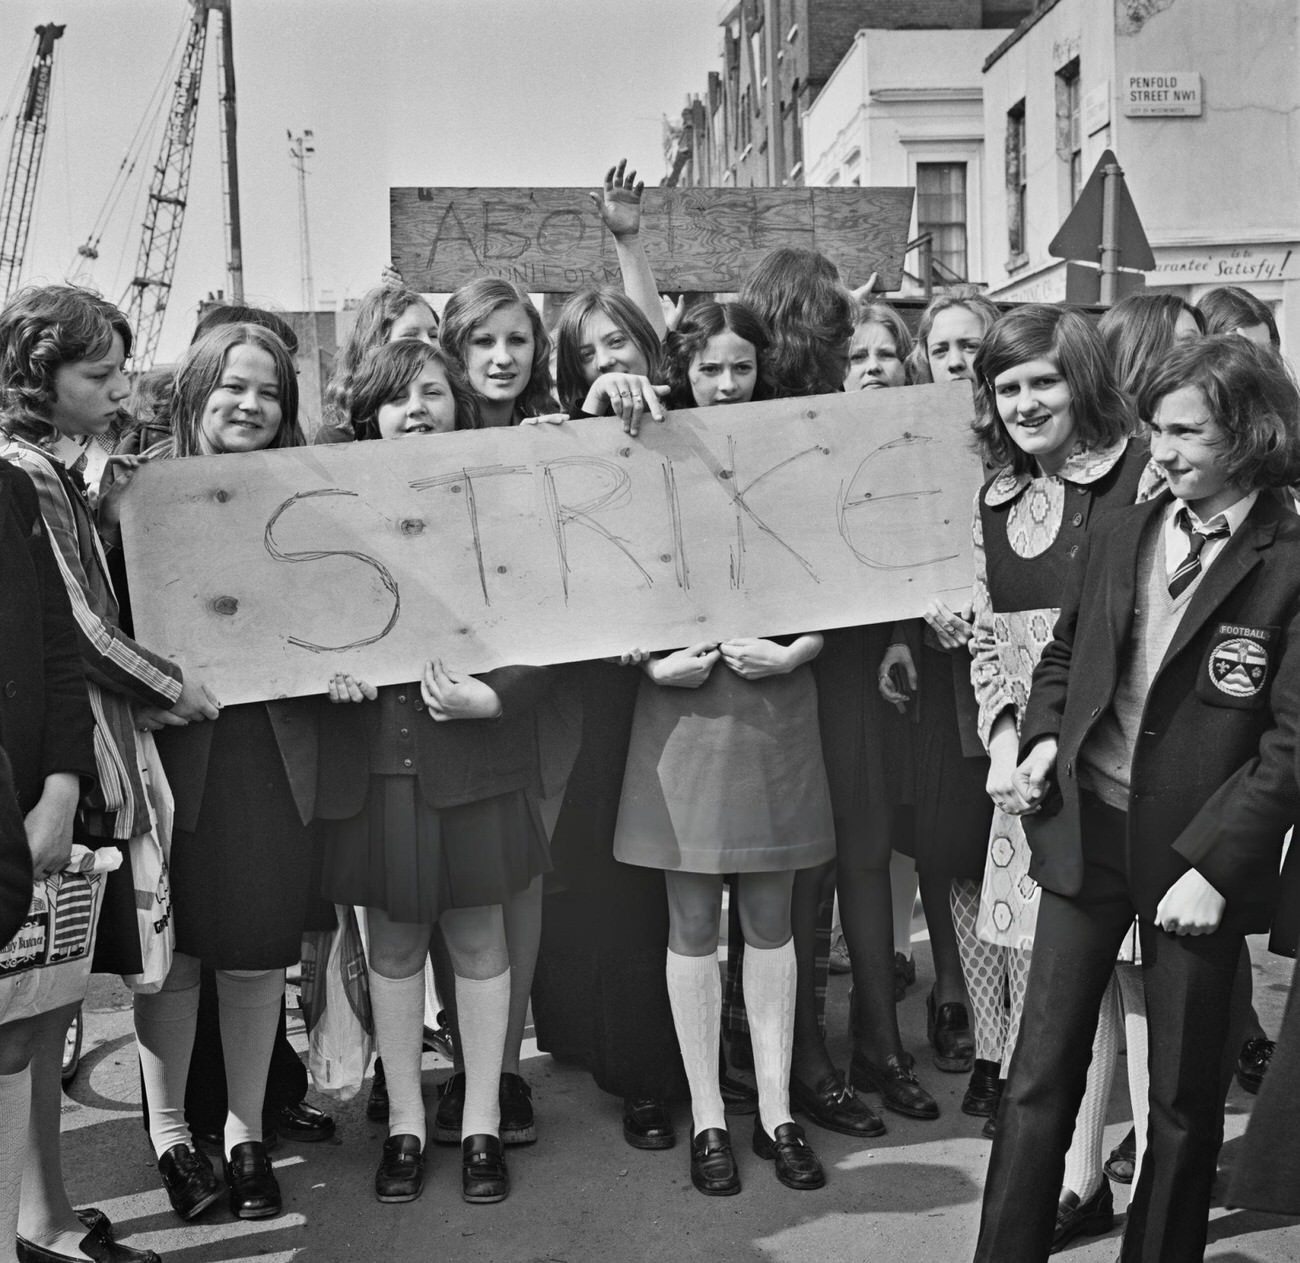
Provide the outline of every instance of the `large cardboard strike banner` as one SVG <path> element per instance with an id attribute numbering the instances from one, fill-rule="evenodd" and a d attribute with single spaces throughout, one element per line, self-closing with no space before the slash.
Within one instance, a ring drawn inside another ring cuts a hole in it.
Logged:
<path id="1" fill-rule="evenodd" d="M 469 672 L 509 663 L 554 663 L 747 635 L 762 636 L 915 616 L 935 592 L 965 596 L 971 579 L 970 503 L 981 473 L 969 445 L 970 388 L 957 383 L 674 412 L 630 440 L 613 419 L 153 463 L 139 471 L 126 497 L 123 532 L 138 637 L 202 674 L 225 703 L 320 692 L 339 669 L 378 684 L 412 680 L 433 655 Z"/>
<path id="2" fill-rule="evenodd" d="M 898 289 L 901 282 L 913 197 L 911 187 L 782 189 L 646 189 L 640 236 L 663 289 L 732 292 L 765 254 L 777 246 L 800 246 L 820 251 L 837 264 L 846 283 L 856 288 L 878 271 L 878 290 Z M 570 292 L 591 284 L 621 284 L 614 243 L 584 188 L 391 188 L 390 193 L 391 255 L 408 283 L 425 292 L 447 292 L 482 276 L 500 276 L 531 292 Z"/>

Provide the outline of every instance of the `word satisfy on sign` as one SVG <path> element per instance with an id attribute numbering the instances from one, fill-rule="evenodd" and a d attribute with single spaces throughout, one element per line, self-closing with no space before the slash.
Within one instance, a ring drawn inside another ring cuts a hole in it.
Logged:
<path id="1" fill-rule="evenodd" d="M 339 670 L 377 685 L 414 680 L 430 657 L 473 673 L 510 663 L 548 664 L 746 636 L 765 636 L 912 617 L 938 592 L 965 596 L 971 581 L 970 502 L 982 474 L 969 446 L 970 390 L 965 382 L 676 411 L 631 439 L 612 418 L 148 463 L 136 474 L 124 498 L 123 540 L 138 639 L 200 674 L 224 704 L 320 692 Z"/>
<path id="2" fill-rule="evenodd" d="M 640 237 L 660 285 L 667 290 L 734 291 L 763 256 L 780 245 L 817 249 L 837 265 L 849 286 L 863 285 L 874 271 L 879 273 L 878 290 L 900 286 L 913 198 L 912 188 L 875 188 L 647 189 L 644 195 Z M 394 188 L 390 190 L 391 256 L 407 282 L 423 292 L 447 292 L 484 275 L 507 279 L 529 292 L 567 293 L 592 285 L 621 283 L 614 242 L 585 188 Z"/>

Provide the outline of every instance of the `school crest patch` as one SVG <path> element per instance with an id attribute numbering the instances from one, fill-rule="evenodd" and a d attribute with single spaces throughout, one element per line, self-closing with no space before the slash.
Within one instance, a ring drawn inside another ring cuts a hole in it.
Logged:
<path id="1" fill-rule="evenodd" d="M 1262 703 L 1266 686 L 1275 665 L 1274 654 L 1279 629 L 1270 627 L 1262 628 L 1223 623 L 1216 628 L 1206 657 L 1206 673 L 1212 696 L 1207 698 L 1221 705 L 1249 707 Z"/>

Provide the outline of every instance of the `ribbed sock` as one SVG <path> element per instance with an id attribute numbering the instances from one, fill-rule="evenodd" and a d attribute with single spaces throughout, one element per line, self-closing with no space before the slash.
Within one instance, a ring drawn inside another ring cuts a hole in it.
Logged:
<path id="1" fill-rule="evenodd" d="M 793 1040 L 796 987 L 796 963 L 793 939 L 774 949 L 760 949 L 748 944 L 745 977 L 745 998 L 750 1020 L 760 1117 L 767 1133 L 772 1136 L 776 1127 L 792 1120 L 788 1099 Z"/>
<path id="2" fill-rule="evenodd" d="M 1136 1143 L 1135 1169 L 1132 1187 L 1136 1187 L 1147 1145 L 1150 1083 L 1148 1057 L 1148 1031 L 1144 979 L 1140 965 L 1121 963 L 1115 966 L 1125 1033 L 1126 1064 Z"/>
<path id="3" fill-rule="evenodd" d="M 136 993 L 133 1001 L 134 1021 L 145 1093 L 148 1104 L 150 1138 L 157 1156 L 161 1156 L 177 1144 L 193 1144 L 192 1136 L 184 1115 L 184 1099 L 197 1022 L 199 1002 L 199 972 L 197 959 L 177 955 L 162 990 L 152 994 Z"/>
<path id="4" fill-rule="evenodd" d="M 263 1139 L 263 1110 L 267 1072 L 278 1027 L 281 999 L 284 993 L 285 970 L 277 969 L 264 971 L 215 971 L 215 978 L 227 1090 L 228 1111 L 224 1131 L 225 1152 L 228 1156 L 235 1145 Z"/>
<path id="5" fill-rule="evenodd" d="M 961 966 L 974 1017 L 975 1055 L 977 1059 L 1001 1064 L 1007 1039 L 1007 1016 L 1005 993 L 1007 967 L 1006 948 L 985 942 L 976 932 L 981 882 L 970 879 L 956 879 L 951 885 L 951 907 Z"/>
<path id="6" fill-rule="evenodd" d="M 7 1243 L 5 1247 L 10 1250 L 17 1234 L 23 1171 L 27 1158 L 28 1123 L 30 1110 L 31 1086 L 30 1068 L 26 1067 L 16 1073 L 0 1076 L 0 1242 Z"/>
<path id="7" fill-rule="evenodd" d="M 1113 976 L 1103 995 L 1085 1090 L 1076 1119 L 1071 1146 L 1066 1156 L 1063 1187 L 1075 1193 L 1081 1202 L 1085 1202 L 1095 1194 L 1103 1178 L 1103 1134 L 1114 1077 L 1119 1025 L 1118 988 Z"/>
<path id="8" fill-rule="evenodd" d="M 717 951 L 701 956 L 684 956 L 669 950 L 666 956 L 667 987 L 683 1063 L 691 1093 L 694 1136 L 710 1128 L 727 1128 L 718 1078 L 721 1016 L 721 982 Z M 752 958 L 747 952 L 745 975 L 746 994 L 749 989 L 749 969 Z"/>
<path id="9" fill-rule="evenodd" d="M 427 1135 L 424 1103 L 421 1088 L 421 1062 L 423 1043 L 424 983 L 423 969 L 407 978 L 389 979 L 370 969 L 369 977 L 376 1050 L 383 1061 L 390 1103 L 388 1126 L 389 1135 L 414 1135 L 424 1145 Z"/>
<path id="10" fill-rule="evenodd" d="M 455 984 L 460 1033 L 465 1067 L 466 1085 L 461 1138 L 479 1134 L 499 1135 L 500 1121 L 500 1076 L 510 1008 L 511 972 L 508 968 L 496 977 L 482 980 L 470 979 L 456 975 Z"/>

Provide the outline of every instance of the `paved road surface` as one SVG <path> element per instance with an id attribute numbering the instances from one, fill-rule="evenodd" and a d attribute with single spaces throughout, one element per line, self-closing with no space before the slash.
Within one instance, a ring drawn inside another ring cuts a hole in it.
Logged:
<path id="1" fill-rule="evenodd" d="M 76 1204 L 102 1206 L 129 1241 L 158 1250 L 171 1263 L 387 1260 L 416 1263 L 681 1263 L 684 1258 L 800 1263 L 879 1259 L 886 1263 L 961 1263 L 971 1257 L 988 1144 L 958 1107 L 965 1078 L 934 1071 L 924 1049 L 924 996 L 931 974 L 927 946 L 918 945 L 919 981 L 900 1007 L 905 1045 L 917 1053 L 923 1081 L 941 1102 L 942 1118 L 928 1123 L 887 1115 L 889 1134 L 865 1146 L 810 1125 L 809 1134 L 828 1169 L 828 1187 L 812 1194 L 786 1190 L 748 1148 L 751 1119 L 735 1119 L 733 1129 L 744 1188 L 736 1198 L 704 1199 L 690 1187 L 685 1136 L 691 1123 L 685 1105 L 678 1111 L 679 1147 L 665 1152 L 633 1151 L 621 1138 L 619 1102 L 598 1092 L 584 1072 L 557 1064 L 530 1045 L 525 1070 L 534 1092 L 540 1141 L 509 1152 L 513 1192 L 502 1205 L 468 1206 L 460 1198 L 459 1150 L 432 1145 L 424 1195 L 414 1204 L 384 1207 L 374 1200 L 370 1185 L 384 1131 L 364 1118 L 364 1095 L 336 1109 L 340 1135 L 331 1143 L 280 1147 L 274 1156 L 287 1210 L 274 1221 L 239 1222 L 222 1205 L 193 1225 L 184 1225 L 169 1211 L 139 1119 L 139 1087 L 127 992 L 113 979 L 96 977 L 88 1003 L 85 1059 L 65 1104 L 65 1170 Z M 1216 1208 L 1207 1258 L 1218 1263 L 1275 1263 L 1300 1259 L 1300 1221 Z M 1291 965 L 1256 949 L 1256 993 L 1266 1029 L 1277 1032 Z M 842 1066 L 848 1061 L 846 977 L 831 982 L 831 1052 Z M 1070 1263 L 1112 1263 L 1118 1252 L 1119 1226 L 1109 1236 L 1081 1242 L 1060 1257 Z M 1229 1166 L 1253 1100 L 1233 1087 L 1221 1166 Z M 1120 1071 L 1106 1135 L 1110 1147 L 1128 1127 L 1127 1095 Z M 430 1052 L 425 1058 L 425 1091 L 431 1109 L 447 1064 Z M 294 1042 L 302 1047 L 300 1023 L 290 1020 Z"/>

